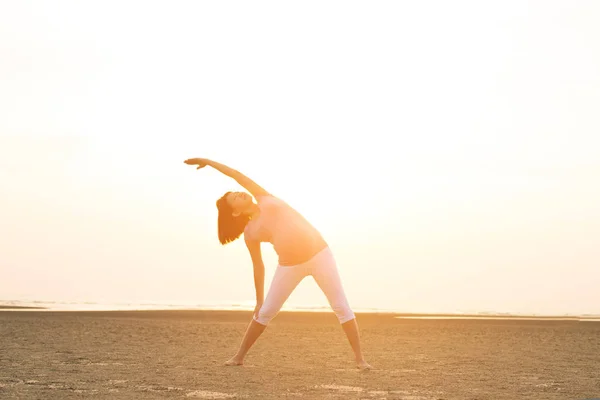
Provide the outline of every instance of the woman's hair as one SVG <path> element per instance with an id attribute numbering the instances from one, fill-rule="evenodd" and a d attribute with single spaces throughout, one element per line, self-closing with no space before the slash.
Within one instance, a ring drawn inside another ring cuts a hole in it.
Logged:
<path id="1" fill-rule="evenodd" d="M 227 195 L 232 192 L 227 192 L 222 197 L 217 200 L 216 205 L 218 209 L 218 233 L 219 241 L 224 245 L 233 241 L 240 237 L 250 219 L 249 216 L 242 214 L 236 217 L 232 215 L 233 210 L 227 201 Z"/>

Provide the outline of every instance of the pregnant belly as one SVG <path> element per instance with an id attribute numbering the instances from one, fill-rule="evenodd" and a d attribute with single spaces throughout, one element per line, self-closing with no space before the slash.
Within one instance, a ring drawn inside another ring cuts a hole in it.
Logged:
<path id="1" fill-rule="evenodd" d="M 279 257 L 279 265 L 284 266 L 292 266 L 302 264 L 310 260 L 318 253 L 328 246 L 326 242 L 321 236 L 312 240 L 305 242 L 298 241 L 296 242 L 288 243 L 282 246 L 275 246 L 275 249 Z"/>

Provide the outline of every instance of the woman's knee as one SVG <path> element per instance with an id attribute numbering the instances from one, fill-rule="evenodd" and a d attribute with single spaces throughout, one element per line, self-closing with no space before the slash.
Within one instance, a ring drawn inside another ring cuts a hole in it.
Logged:
<path id="1" fill-rule="evenodd" d="M 277 311 L 267 308 L 263 306 L 259 311 L 257 316 L 253 316 L 253 319 L 257 322 L 263 325 L 267 326 L 270 322 L 276 315 Z"/>
<path id="2" fill-rule="evenodd" d="M 332 308 L 340 323 L 341 324 L 342 324 L 351 320 L 355 318 L 355 315 L 352 309 L 347 305 L 333 305 Z"/>

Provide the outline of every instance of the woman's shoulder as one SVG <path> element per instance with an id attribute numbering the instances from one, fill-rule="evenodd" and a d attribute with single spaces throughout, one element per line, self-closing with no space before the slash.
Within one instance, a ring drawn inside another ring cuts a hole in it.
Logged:
<path id="1" fill-rule="evenodd" d="M 249 220 L 245 227 L 243 232 L 246 238 L 254 238 L 255 235 L 257 230 L 258 226 L 257 220 Z"/>
<path id="2" fill-rule="evenodd" d="M 275 205 L 280 205 L 285 203 L 280 199 L 274 195 L 270 194 L 266 194 L 264 195 L 260 195 L 256 197 L 257 203 L 260 205 L 268 206 Z"/>

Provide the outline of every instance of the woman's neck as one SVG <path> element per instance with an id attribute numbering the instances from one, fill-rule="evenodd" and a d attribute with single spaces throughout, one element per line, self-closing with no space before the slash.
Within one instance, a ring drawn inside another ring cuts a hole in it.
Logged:
<path id="1" fill-rule="evenodd" d="M 258 205 L 254 203 L 252 203 L 249 207 L 245 213 L 251 219 L 255 219 L 260 213 L 260 209 Z"/>

